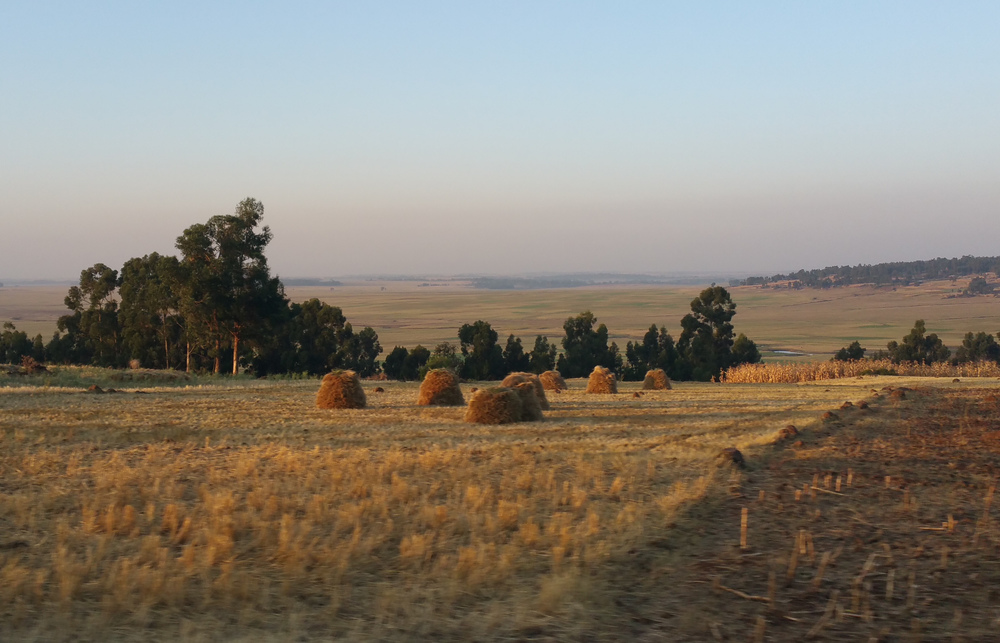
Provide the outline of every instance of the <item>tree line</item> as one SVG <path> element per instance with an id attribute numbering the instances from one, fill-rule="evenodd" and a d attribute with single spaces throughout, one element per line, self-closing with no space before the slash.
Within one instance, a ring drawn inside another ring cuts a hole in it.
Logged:
<path id="1" fill-rule="evenodd" d="M 988 273 L 1000 273 L 1000 257 L 986 257 L 965 256 L 951 259 L 942 258 L 907 262 L 890 262 L 874 264 L 860 264 L 853 266 L 832 266 L 820 269 L 806 270 L 769 276 L 758 276 L 730 281 L 730 285 L 766 285 L 778 282 L 790 282 L 798 287 L 825 288 L 855 284 L 892 285 L 908 285 L 924 280 L 953 278 Z"/>
<path id="2" fill-rule="evenodd" d="M 888 360 L 896 363 L 911 362 L 927 364 L 949 362 L 955 365 L 972 362 L 990 361 L 1000 363 L 1000 345 L 992 334 L 984 332 L 967 332 L 952 358 L 951 351 L 936 333 L 927 333 L 925 321 L 918 318 L 909 333 L 899 341 L 890 340 L 885 349 L 873 351 L 869 358 L 876 360 Z M 851 361 L 865 359 L 865 355 L 868 351 L 857 340 L 837 351 L 832 360 L 837 361 Z"/>
<path id="3" fill-rule="evenodd" d="M 691 302 L 691 312 L 681 320 L 681 334 L 676 340 L 663 328 L 653 324 L 640 342 L 627 342 L 624 357 L 605 326 L 589 310 L 564 321 L 561 349 L 539 334 L 530 349 L 511 333 L 504 342 L 488 322 L 480 320 L 460 326 L 456 345 L 446 341 L 432 349 L 394 347 L 380 363 L 381 346 L 376 331 L 368 326 L 356 332 L 339 308 L 314 299 L 301 303 L 291 303 L 279 278 L 272 275 L 264 252 L 273 235 L 263 222 L 264 206 L 251 197 L 239 202 L 233 214 L 211 217 L 206 223 L 189 226 L 176 240 L 177 257 L 153 253 L 130 259 L 118 270 L 99 262 L 81 272 L 79 283 L 70 288 L 64 301 L 69 312 L 58 319 L 56 332 L 46 344 L 40 335 L 31 339 L 8 322 L 0 336 L 0 360 L 13 364 L 28 356 L 40 362 L 121 368 L 127 366 L 232 374 L 247 372 L 260 376 L 285 373 L 322 374 L 337 368 L 350 368 L 364 378 L 383 373 L 393 379 L 419 379 L 430 368 L 449 367 L 468 380 L 497 380 L 512 372 L 557 370 L 565 377 L 585 377 L 599 364 L 627 379 L 640 380 L 649 368 L 662 368 L 676 380 L 710 380 L 732 365 L 761 360 L 756 345 L 743 334 L 736 337 L 732 323 L 737 308 L 726 289 L 713 284 Z"/>
<path id="4" fill-rule="evenodd" d="M 682 331 L 676 342 L 664 327 L 651 326 L 640 342 L 627 342 L 624 357 L 616 342 L 609 340 L 609 329 L 589 311 L 567 318 L 563 325 L 562 352 L 544 336 L 536 336 L 531 350 L 527 352 L 521 338 L 509 335 L 501 347 L 500 335 L 488 322 L 480 320 L 462 325 L 458 332 L 458 346 L 448 342 L 437 345 L 432 351 L 420 345 L 411 351 L 397 345 L 387 356 L 382 369 L 392 379 L 418 380 L 431 368 L 451 368 L 468 380 L 499 380 L 511 372 L 526 371 L 538 373 L 555 369 L 566 378 L 587 377 L 596 365 L 608 368 L 627 381 L 642 380 L 648 370 L 662 367 L 673 380 L 707 380 L 718 377 L 726 368 L 743 363 L 756 363 L 762 359 L 755 343 L 743 334 L 735 335 L 732 321 L 737 307 L 725 287 L 713 286 L 702 291 L 691 303 L 691 312 L 681 320 Z"/>

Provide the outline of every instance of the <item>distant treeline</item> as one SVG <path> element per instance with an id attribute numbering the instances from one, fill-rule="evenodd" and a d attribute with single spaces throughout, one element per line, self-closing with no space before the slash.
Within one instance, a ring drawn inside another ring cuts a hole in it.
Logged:
<path id="1" fill-rule="evenodd" d="M 984 257 L 965 256 L 951 259 L 939 258 L 928 260 L 871 264 L 859 264 L 855 266 L 834 266 L 813 270 L 768 276 L 759 276 L 730 281 L 730 285 L 766 285 L 779 282 L 788 282 L 793 287 L 825 288 L 855 284 L 892 285 L 908 285 L 927 280 L 954 278 L 979 274 L 1000 272 L 1000 257 Z"/>
<path id="2" fill-rule="evenodd" d="M 569 288 L 603 285 L 627 284 L 632 285 L 646 285 L 672 283 L 678 281 L 662 277 L 640 274 L 587 273 L 557 276 L 509 277 L 504 276 L 478 277 L 470 280 L 473 287 L 479 289 L 502 290 L 523 290 Z"/>
<path id="3" fill-rule="evenodd" d="M 0 334 L 0 363 L 41 362 L 121 368 L 126 366 L 201 372 L 316 375 L 339 369 L 352 369 L 364 378 L 381 374 L 396 379 L 417 379 L 432 367 L 450 367 L 466 379 L 495 380 L 515 371 L 558 369 L 564 377 L 585 377 L 599 364 L 627 379 L 641 379 L 649 368 L 662 368 L 675 380 L 706 380 L 718 377 L 727 367 L 761 360 L 757 346 L 743 334 L 736 335 L 732 322 L 737 307 L 724 287 L 712 285 L 691 302 L 691 312 L 681 319 L 681 333 L 676 342 L 664 327 L 651 326 L 641 342 L 628 342 L 623 356 L 607 330 L 589 310 L 565 321 L 561 353 L 545 336 L 537 336 L 530 351 L 511 333 L 502 347 L 499 334 L 483 319 L 458 328 L 458 346 L 446 341 L 431 350 L 417 345 L 413 350 L 397 346 L 380 362 L 381 347 L 377 332 L 368 326 L 357 333 L 340 310 L 315 298 L 300 304 L 288 300 L 281 280 L 271 274 L 264 251 L 273 235 L 262 223 L 264 205 L 250 197 L 239 203 L 233 215 L 219 215 L 187 228 L 175 241 L 179 256 L 151 254 L 129 259 L 119 271 L 100 262 L 82 271 L 78 285 L 71 286 L 64 301 L 69 312 L 58 319 L 58 330 L 47 343 L 40 334 L 31 339 L 8 321 Z"/>

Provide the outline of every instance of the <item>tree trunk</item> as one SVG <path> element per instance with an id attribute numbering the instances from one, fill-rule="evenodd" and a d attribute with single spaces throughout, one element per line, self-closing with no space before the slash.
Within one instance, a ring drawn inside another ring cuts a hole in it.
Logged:
<path id="1" fill-rule="evenodd" d="M 217 376 L 220 372 L 220 359 L 221 345 L 220 340 L 216 336 L 215 345 L 214 372 Z"/>
<path id="2" fill-rule="evenodd" d="M 191 353 L 192 353 L 190 341 L 186 341 L 186 367 L 185 369 L 186 373 L 190 373 L 191 369 Z"/>
<path id="3" fill-rule="evenodd" d="M 239 334 L 233 334 L 233 368 L 232 375 L 238 375 L 238 358 L 239 338 Z"/>
<path id="4" fill-rule="evenodd" d="M 164 340 L 165 362 L 165 369 L 168 370 L 170 369 L 169 356 L 169 349 L 168 340 L 166 336 L 164 336 Z"/>

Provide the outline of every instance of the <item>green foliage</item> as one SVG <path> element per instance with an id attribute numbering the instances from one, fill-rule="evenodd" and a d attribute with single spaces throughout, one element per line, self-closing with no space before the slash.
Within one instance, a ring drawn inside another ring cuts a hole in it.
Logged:
<path id="1" fill-rule="evenodd" d="M 704 290 L 691 303 L 691 313 L 681 319 L 682 332 L 677 343 L 678 351 L 682 359 L 681 379 L 691 379 L 701 381 L 707 381 L 720 375 L 721 371 L 733 364 L 732 348 L 734 340 L 734 329 L 731 322 L 736 313 L 736 306 L 727 290 L 720 286 L 713 286 Z"/>
<path id="2" fill-rule="evenodd" d="M 504 375 L 513 372 L 521 372 L 526 371 L 530 368 L 531 360 L 530 356 L 524 352 L 523 346 L 520 338 L 515 338 L 514 334 L 510 334 L 507 340 L 505 348 L 503 349 Z"/>
<path id="3" fill-rule="evenodd" d="M 447 368 L 457 374 L 463 372 L 463 357 L 458 351 L 452 343 L 445 342 L 437 345 L 423 366 L 419 368 L 418 378 L 423 379 L 430 370 L 442 368 Z"/>
<path id="4" fill-rule="evenodd" d="M 964 295 L 969 296 L 984 295 L 993 294 L 995 289 L 994 284 L 989 283 L 986 279 L 980 276 L 972 278 L 967 288 L 963 292 Z"/>
<path id="5" fill-rule="evenodd" d="M 549 370 L 553 370 L 556 365 L 556 360 L 557 348 L 549 343 L 547 337 L 539 335 L 535 338 L 534 346 L 532 350 L 529 354 L 529 370 L 534 373 L 539 374 Z"/>
<path id="6" fill-rule="evenodd" d="M 616 344 L 608 345 L 608 329 L 603 323 L 594 328 L 597 319 L 589 310 L 574 317 L 568 318 L 563 325 L 565 336 L 562 341 L 563 351 L 557 362 L 557 368 L 562 376 L 568 378 L 589 376 L 594 367 L 600 365 L 619 373 L 622 369 L 622 360 Z"/>
<path id="7" fill-rule="evenodd" d="M 56 323 L 59 331 L 65 333 L 66 339 L 56 343 L 54 352 L 67 361 L 111 367 L 124 365 L 125 360 L 118 317 L 118 303 L 116 297 L 118 273 L 101 262 L 81 272 L 79 285 L 71 287 L 64 302 L 72 314 L 61 316 Z"/>
<path id="8" fill-rule="evenodd" d="M 421 378 L 421 375 L 431 356 L 431 352 L 426 348 L 421 345 L 417 345 L 409 354 L 404 363 L 402 373 L 402 379 L 409 380 L 416 380 Z"/>
<path id="9" fill-rule="evenodd" d="M 746 363 L 752 364 L 761 362 L 761 355 L 755 343 L 744 334 L 740 333 L 734 341 L 731 352 L 731 357 L 730 366 L 733 366 Z"/>
<path id="10" fill-rule="evenodd" d="M 11 322 L 5 322 L 3 325 L 3 331 L 0 335 L 0 363 L 19 364 L 25 356 L 31 356 L 38 360 L 35 352 L 33 343 L 29 340 L 27 334 L 22 331 L 17 331 L 15 325 Z"/>
<path id="11" fill-rule="evenodd" d="M 463 361 L 461 376 L 469 380 L 494 380 L 501 379 L 506 375 L 503 351 L 498 344 L 498 335 L 488 322 L 479 320 L 471 324 L 465 324 L 460 328 L 458 333 Z"/>
<path id="12" fill-rule="evenodd" d="M 409 356 L 409 352 L 405 347 L 399 346 L 395 346 L 387 355 L 383 362 L 382 367 L 384 373 L 389 379 L 398 380 L 405 380 L 403 373 L 406 361 Z"/>
<path id="13" fill-rule="evenodd" d="M 864 356 L 867 349 L 863 348 L 857 340 L 848 345 L 838 350 L 830 361 L 854 361 L 864 359 Z"/>
<path id="14" fill-rule="evenodd" d="M 993 336 L 984 332 L 979 332 L 975 334 L 968 332 L 965 336 L 961 345 L 956 351 L 955 361 L 959 363 L 981 361 L 989 361 L 1000 362 L 1000 344 L 997 343 Z"/>
<path id="15" fill-rule="evenodd" d="M 153 254 L 128 260 L 122 268 L 119 284 L 121 304 L 119 316 L 124 344 L 130 357 L 139 360 L 144 367 L 169 368 L 183 357 L 176 352 L 182 329 L 179 314 L 179 291 L 180 265 L 176 257 Z"/>
<path id="16" fill-rule="evenodd" d="M 950 356 L 950 351 L 936 334 L 925 335 L 926 331 L 924 320 L 916 320 L 914 327 L 909 334 L 902 338 L 902 342 L 890 341 L 887 345 L 888 358 L 897 363 L 908 361 L 930 364 L 935 362 L 946 361 Z"/>

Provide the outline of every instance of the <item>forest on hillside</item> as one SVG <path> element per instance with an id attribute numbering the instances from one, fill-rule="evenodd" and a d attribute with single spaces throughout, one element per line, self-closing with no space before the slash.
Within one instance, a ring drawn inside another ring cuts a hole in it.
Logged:
<path id="1" fill-rule="evenodd" d="M 949 279 L 987 273 L 1000 273 L 1000 257 L 977 257 L 968 255 L 960 258 L 940 258 L 918 261 L 832 266 L 820 269 L 806 270 L 769 276 L 759 276 L 730 280 L 731 286 L 764 285 L 787 282 L 792 288 L 826 288 L 856 284 L 887 285 L 909 285 L 928 280 Z"/>

